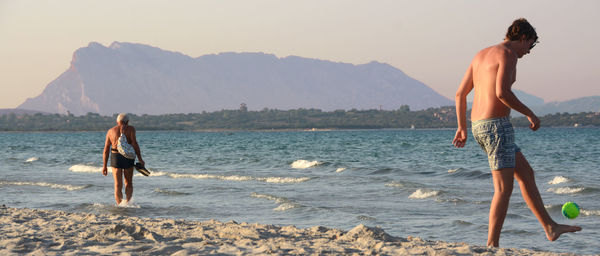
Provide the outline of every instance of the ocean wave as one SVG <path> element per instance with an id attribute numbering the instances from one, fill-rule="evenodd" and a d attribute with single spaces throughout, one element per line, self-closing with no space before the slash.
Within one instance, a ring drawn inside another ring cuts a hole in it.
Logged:
<path id="1" fill-rule="evenodd" d="M 562 206 L 561 205 L 551 204 L 545 204 L 544 207 L 545 209 L 550 210 L 561 209 Z"/>
<path id="2" fill-rule="evenodd" d="M 282 204 L 281 204 L 277 207 L 272 210 L 276 211 L 284 211 L 300 207 L 300 205 L 295 203 L 284 203 Z"/>
<path id="3" fill-rule="evenodd" d="M 582 209 L 581 212 L 582 215 L 589 216 L 600 216 L 600 210 L 588 210 Z"/>
<path id="4" fill-rule="evenodd" d="M 461 220 L 456 220 L 452 222 L 452 226 L 471 226 L 475 224 L 472 223 L 467 221 Z"/>
<path id="5" fill-rule="evenodd" d="M 585 190 L 585 188 L 583 187 L 560 187 L 556 188 L 550 188 L 546 191 L 551 192 L 557 194 L 572 194 L 581 192 Z"/>
<path id="6" fill-rule="evenodd" d="M 305 182 L 311 179 L 308 177 L 257 177 L 249 176 L 231 175 L 227 176 L 225 175 L 203 174 L 187 174 L 164 172 L 158 171 L 152 173 L 151 176 L 166 176 L 171 178 L 180 179 L 214 179 L 230 181 L 259 181 L 269 183 L 298 183 Z"/>
<path id="7" fill-rule="evenodd" d="M 342 167 L 341 168 L 337 168 L 335 172 L 339 173 L 344 171 L 348 168 Z"/>
<path id="8" fill-rule="evenodd" d="M 122 200 L 120 204 L 117 205 L 117 207 L 122 208 L 133 208 L 137 209 L 141 208 L 141 206 L 135 203 L 133 198 L 132 197 L 129 201 L 123 200 Z"/>
<path id="9" fill-rule="evenodd" d="M 371 175 L 380 175 L 392 173 L 395 170 L 391 168 L 383 168 L 376 170 L 368 174 Z"/>
<path id="10" fill-rule="evenodd" d="M 548 182 L 548 184 L 553 185 L 563 183 L 569 182 L 571 180 L 566 177 L 562 176 L 555 176 L 552 180 Z"/>
<path id="11" fill-rule="evenodd" d="M 102 171 L 102 167 L 91 166 L 87 165 L 77 164 L 78 165 L 74 165 L 69 168 L 70 171 L 80 173 L 101 173 Z M 108 168 L 110 173 L 112 168 Z"/>
<path id="12" fill-rule="evenodd" d="M 40 159 L 37 157 L 32 157 L 28 158 L 25 162 L 29 163 L 30 162 L 38 161 Z"/>
<path id="13" fill-rule="evenodd" d="M 403 188 L 407 186 L 403 183 L 394 181 L 386 184 L 385 185 L 385 186 L 392 187 L 396 187 Z"/>
<path id="14" fill-rule="evenodd" d="M 66 184 L 60 184 L 44 182 L 39 182 L 19 181 L 0 181 L 0 185 L 5 185 L 26 186 L 32 186 L 49 187 L 55 189 L 61 189 L 70 191 L 79 190 L 89 187 L 91 185 L 84 185 L 82 186 Z"/>
<path id="15" fill-rule="evenodd" d="M 441 202 L 452 203 L 456 205 L 459 204 L 465 204 L 470 202 L 464 199 L 458 198 L 436 198 L 436 202 Z"/>
<path id="16" fill-rule="evenodd" d="M 414 199 L 424 199 L 437 196 L 439 193 L 439 191 L 432 190 L 428 189 L 418 189 L 410 195 L 409 198 Z"/>
<path id="17" fill-rule="evenodd" d="M 190 193 L 181 192 L 169 190 L 157 188 L 153 191 L 162 194 L 175 196 L 182 195 L 190 195 Z"/>
<path id="18" fill-rule="evenodd" d="M 277 202 L 278 203 L 282 203 L 290 200 L 288 199 L 283 197 L 279 197 L 267 194 L 262 194 L 254 192 L 253 191 L 250 195 L 251 197 L 265 199 Z"/>
<path id="19" fill-rule="evenodd" d="M 424 186 L 423 184 L 407 181 L 393 181 L 389 183 L 387 183 L 384 185 L 388 187 L 405 188 L 409 189 L 412 188 L 420 188 Z"/>
<path id="20" fill-rule="evenodd" d="M 301 159 L 293 162 L 290 166 L 294 169 L 305 169 L 316 166 L 321 164 L 320 162 L 316 161 L 309 161 Z"/>
<path id="21" fill-rule="evenodd" d="M 485 172 L 479 171 L 478 170 L 470 171 L 466 169 L 460 168 L 456 168 L 458 169 L 450 169 L 446 172 L 450 175 L 458 177 L 471 178 L 480 179 L 484 178 L 488 178 L 491 174 L 489 172 Z"/>
<path id="22" fill-rule="evenodd" d="M 275 203 L 280 204 L 275 208 L 272 210 L 276 211 L 284 211 L 296 208 L 302 207 L 303 206 L 289 199 L 284 197 L 280 197 L 272 195 L 266 194 L 262 194 L 254 192 L 250 194 L 251 197 L 270 200 L 270 201 L 274 201 Z"/>
<path id="23" fill-rule="evenodd" d="M 299 183 L 304 182 L 310 180 L 310 178 L 308 177 L 301 177 L 297 178 L 293 177 L 268 177 L 264 178 L 253 178 L 259 181 L 261 181 L 269 183 Z"/>
<path id="24" fill-rule="evenodd" d="M 370 221 L 377 220 L 375 219 L 377 218 L 364 215 L 360 215 L 356 217 L 359 220 L 366 221 Z"/>
<path id="25" fill-rule="evenodd" d="M 454 173 L 461 169 L 462 168 L 457 168 L 455 169 L 450 169 L 446 172 L 450 173 Z"/>

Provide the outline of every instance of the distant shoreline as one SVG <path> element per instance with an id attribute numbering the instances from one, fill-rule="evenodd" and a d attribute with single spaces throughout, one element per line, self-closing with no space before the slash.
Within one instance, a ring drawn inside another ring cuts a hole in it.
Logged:
<path id="1" fill-rule="evenodd" d="M 154 115 L 140 115 L 130 114 L 131 125 L 139 131 L 186 131 L 209 132 L 264 131 L 315 131 L 348 130 L 399 129 L 455 129 L 457 121 L 454 107 L 448 106 L 416 111 L 411 111 L 407 109 L 389 110 L 339 110 L 328 112 L 324 112 L 318 109 L 307 109 L 285 110 L 266 109 L 261 111 L 233 110 L 225 110 L 209 113 Z M 101 116 L 93 112 L 83 116 L 51 114 L 47 115 L 38 113 L 33 115 L 25 114 L 18 115 L 14 114 L 0 115 L 0 131 L 106 131 L 115 125 L 115 116 Z M 600 113 L 594 112 L 584 112 L 575 114 L 561 113 L 551 114 L 540 117 L 542 127 L 600 127 Z M 528 127 L 530 122 L 524 117 L 510 118 L 515 127 Z"/>
<path id="2" fill-rule="evenodd" d="M 193 130 L 143 130 L 137 129 L 137 133 L 156 132 L 176 132 L 199 133 L 232 133 L 230 134 L 245 132 L 269 133 L 286 132 L 331 132 L 342 131 L 346 132 L 355 131 L 415 131 L 455 130 L 457 127 L 442 127 L 440 128 L 417 128 L 413 129 L 407 128 L 383 128 L 361 129 L 340 129 L 336 128 L 312 130 L 300 129 L 264 129 L 254 130 L 242 129 L 238 130 L 228 129 L 215 129 Z M 106 130 L 66 130 L 44 131 L 38 131 L 26 130 L 18 131 L 14 130 L 10 131 L 0 131 L 0 134 L 21 133 L 105 133 L 108 129 Z M 582 126 L 578 127 L 568 126 L 546 126 L 540 128 L 561 129 L 600 129 L 598 126 Z M 527 127 L 515 127 L 515 129 L 530 129 Z M 468 131 L 472 128 L 468 127 Z"/>

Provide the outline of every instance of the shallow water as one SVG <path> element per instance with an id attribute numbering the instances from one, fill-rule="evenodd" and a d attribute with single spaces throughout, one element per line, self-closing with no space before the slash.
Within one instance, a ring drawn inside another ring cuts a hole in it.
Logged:
<path id="1" fill-rule="evenodd" d="M 143 156 L 152 174 L 149 178 L 135 173 L 134 205 L 127 207 L 114 207 L 112 176 L 101 176 L 102 150 L 105 134 L 98 132 L 66 133 L 0 133 L 0 174 L 0 195 L 7 206 L 119 214 L 132 216 L 251 222 L 306 227 L 320 225 L 348 230 L 361 223 L 371 226 L 380 226 L 394 236 L 419 236 L 425 239 L 464 242 L 476 245 L 486 245 L 488 211 L 493 189 L 486 157 L 471 137 L 464 149 L 454 149 L 450 143 L 455 130 L 360 130 L 355 131 L 297 132 L 137 132 Z M 599 128 L 543 128 L 536 132 L 516 128 L 517 143 L 535 170 L 537 183 L 549 213 L 558 222 L 583 226 L 583 232 L 563 235 L 557 242 L 548 242 L 539 224 L 522 199 L 517 185 L 514 191 L 501 239 L 501 246 L 587 254 L 600 253 L 600 211 Z M 583 209 L 580 217 L 569 221 L 561 215 L 561 204 L 567 201 L 576 201 Z"/>

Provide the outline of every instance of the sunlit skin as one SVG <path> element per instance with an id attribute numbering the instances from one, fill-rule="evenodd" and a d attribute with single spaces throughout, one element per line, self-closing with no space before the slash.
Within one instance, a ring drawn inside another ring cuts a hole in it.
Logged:
<path id="1" fill-rule="evenodd" d="M 454 146 L 458 148 L 464 147 L 467 140 L 466 97 L 474 89 L 474 99 L 471 112 L 471 120 L 474 121 L 493 118 L 508 117 L 512 108 L 526 116 L 529 121 L 531 130 L 536 131 L 540 126 L 540 120 L 533 112 L 514 95 L 511 88 L 516 79 L 516 67 L 518 59 L 530 53 L 531 49 L 536 42 L 532 39 L 528 40 L 523 37 L 521 40 L 511 41 L 507 39 L 501 43 L 484 49 L 477 53 L 470 64 L 456 93 L 456 107 L 458 126 L 453 142 Z M 498 247 L 501 230 L 507 213 L 510 198 L 513 188 L 514 178 L 518 181 L 523 197 L 525 201 L 544 229 L 547 237 L 551 241 L 555 241 L 562 233 L 580 231 L 581 227 L 557 224 L 549 215 L 545 208 L 534 178 L 534 172 L 524 156 L 521 152 L 516 152 L 516 168 L 506 168 L 492 171 L 494 190 L 489 216 L 489 225 L 487 245 Z"/>

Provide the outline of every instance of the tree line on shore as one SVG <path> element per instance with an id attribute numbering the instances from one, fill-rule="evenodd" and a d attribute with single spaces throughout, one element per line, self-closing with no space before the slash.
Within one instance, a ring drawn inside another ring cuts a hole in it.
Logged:
<path id="1" fill-rule="evenodd" d="M 240 109 L 186 114 L 142 115 L 130 114 L 131 125 L 135 126 L 137 130 L 186 130 L 191 131 L 214 130 L 263 130 L 308 129 L 373 129 L 396 128 L 456 128 L 456 114 L 453 106 L 442 107 L 416 111 L 411 111 L 408 106 L 403 106 L 396 110 L 346 110 L 324 111 L 317 109 L 299 109 L 289 110 L 265 109 L 258 111 L 249 111 L 243 104 Z M 0 131 L 104 131 L 115 125 L 117 113 L 112 116 L 102 116 L 96 113 L 88 113 L 82 116 L 51 114 L 24 114 L 18 115 L 13 113 L 0 116 Z M 565 113 L 550 114 L 540 118 L 543 126 L 600 126 L 600 113 L 587 112 L 573 114 Z M 512 118 L 515 127 L 527 127 L 529 123 L 525 117 Z"/>

